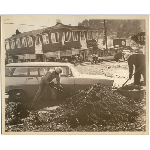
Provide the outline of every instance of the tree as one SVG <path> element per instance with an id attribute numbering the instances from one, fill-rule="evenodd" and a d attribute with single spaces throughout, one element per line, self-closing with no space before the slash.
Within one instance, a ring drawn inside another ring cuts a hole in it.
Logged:
<path id="1" fill-rule="evenodd" d="M 117 37 L 120 38 L 127 38 L 140 32 L 142 32 L 142 28 L 140 28 L 144 26 L 145 22 L 144 22 L 140 20 L 123 20 L 119 19 L 121 20 L 109 19 L 111 20 L 107 20 L 106 24 L 107 28 L 107 36 L 111 36 L 114 37 L 114 33 L 117 33 Z M 95 29 L 99 29 L 99 35 L 103 34 L 103 30 L 99 28 L 103 28 L 104 27 L 103 20 L 104 19 L 91 19 L 89 20 L 85 20 L 81 23 L 78 23 L 78 25 L 83 26 L 90 27 Z"/>

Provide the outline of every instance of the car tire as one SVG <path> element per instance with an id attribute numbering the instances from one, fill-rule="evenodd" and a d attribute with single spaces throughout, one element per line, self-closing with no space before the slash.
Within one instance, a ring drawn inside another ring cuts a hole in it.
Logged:
<path id="1" fill-rule="evenodd" d="M 10 91 L 9 94 L 9 101 L 18 102 L 23 102 L 27 99 L 27 95 L 25 91 L 21 90 L 12 90 L 14 91 Z"/>

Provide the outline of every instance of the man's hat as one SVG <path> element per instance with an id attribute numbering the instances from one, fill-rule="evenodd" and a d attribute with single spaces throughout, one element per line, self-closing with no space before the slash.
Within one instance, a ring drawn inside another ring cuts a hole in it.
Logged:
<path id="1" fill-rule="evenodd" d="M 58 74 L 61 73 L 62 73 L 62 68 L 60 67 L 56 67 L 55 70 Z"/>

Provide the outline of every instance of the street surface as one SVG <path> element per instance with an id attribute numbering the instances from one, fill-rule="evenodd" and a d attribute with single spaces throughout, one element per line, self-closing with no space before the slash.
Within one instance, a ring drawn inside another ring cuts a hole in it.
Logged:
<path id="1" fill-rule="evenodd" d="M 128 63 L 126 62 L 121 62 L 111 61 L 109 62 L 102 62 L 96 65 L 92 65 L 89 63 L 84 63 L 81 65 L 76 66 L 77 70 L 82 73 L 86 74 L 97 75 L 104 75 L 108 77 L 111 77 L 114 81 L 114 87 L 119 88 L 117 87 L 121 87 L 128 79 L 129 75 Z M 127 84 L 130 84 L 134 82 L 132 76 L 132 79 L 127 82 Z"/>

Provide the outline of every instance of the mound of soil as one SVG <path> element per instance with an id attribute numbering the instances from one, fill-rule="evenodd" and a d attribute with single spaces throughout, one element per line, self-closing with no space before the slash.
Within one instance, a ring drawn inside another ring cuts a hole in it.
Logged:
<path id="1" fill-rule="evenodd" d="M 44 110 L 39 110 L 30 112 L 28 117 L 21 119 L 22 123 L 21 131 L 46 131 L 52 132 L 59 131 L 67 132 L 70 131 L 100 131 L 98 132 L 107 131 L 145 131 L 146 129 L 145 125 L 145 121 L 141 119 L 141 115 L 145 113 L 143 107 L 145 104 L 145 99 L 138 101 L 134 101 L 134 99 L 130 99 L 125 97 L 121 95 L 116 91 L 114 91 L 110 88 L 102 84 L 95 84 L 84 90 L 78 91 L 65 100 L 64 103 L 59 106 L 49 110 L 50 111 Z M 17 125 L 14 127 L 14 131 L 16 131 Z M 10 131 L 9 127 L 7 131 Z M 15 111 L 13 109 L 13 114 Z"/>

